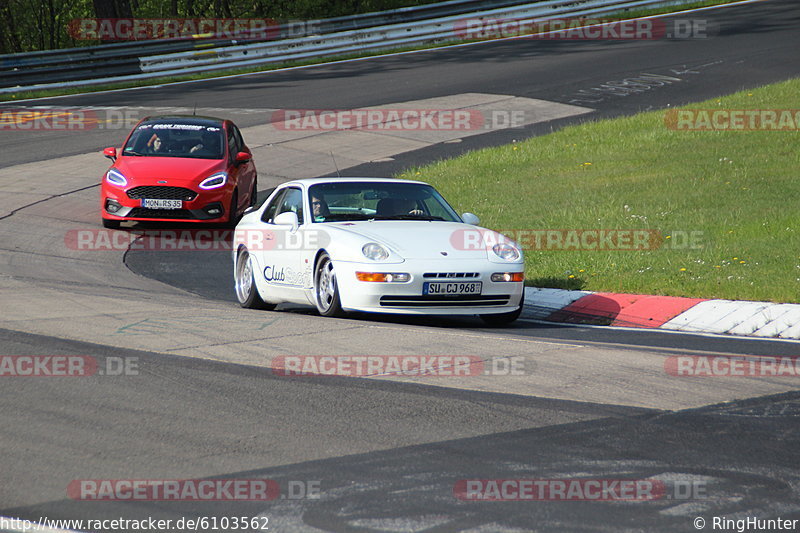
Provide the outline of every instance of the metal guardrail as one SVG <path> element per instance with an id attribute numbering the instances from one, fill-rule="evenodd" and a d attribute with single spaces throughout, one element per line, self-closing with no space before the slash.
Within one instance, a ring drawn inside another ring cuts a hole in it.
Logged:
<path id="1" fill-rule="evenodd" d="M 302 37 L 244 44 L 229 40 L 202 43 L 204 50 L 197 50 L 198 41 L 150 41 L 117 44 L 29 54 L 25 64 L 13 67 L 12 56 L 0 56 L 0 93 L 12 93 L 28 90 L 95 85 L 251 67 L 317 58 L 323 58 L 461 40 L 455 28 L 466 20 L 505 19 L 543 21 L 567 17 L 598 16 L 630 9 L 674 6 L 688 3 L 695 0 L 553 0 L 522 4 L 505 0 L 452 0 L 445 2 L 385 12 L 366 14 L 319 21 L 318 34 Z M 397 18 L 403 19 L 398 23 L 385 23 Z M 52 66 L 45 68 L 30 68 L 48 64 Z M 359 29 L 342 29 L 349 25 Z M 98 72 L 104 72 L 105 76 L 97 77 Z"/>
<path id="2" fill-rule="evenodd" d="M 227 47 L 200 53 L 183 53 L 141 57 L 142 72 L 174 75 L 183 72 L 203 72 L 207 66 L 214 67 L 223 61 L 227 68 L 240 68 L 266 64 L 376 50 L 459 39 L 455 25 L 466 20 L 461 14 L 426 21 L 422 24 L 416 23 L 405 23 L 330 34 L 323 39 L 314 36 L 267 43 Z M 566 3 L 562 0 L 547 1 L 490 10 L 469 14 L 469 20 L 500 18 L 523 20 L 534 18 L 538 21 L 564 17 L 575 17 L 613 12 L 621 9 L 665 4 L 664 0 L 589 0 Z"/>
<path id="3" fill-rule="evenodd" d="M 139 58 L 144 54 L 152 55 L 196 50 L 200 47 L 215 47 L 235 45 L 237 41 L 229 40 L 204 41 L 200 44 L 194 40 L 180 40 L 140 41 L 58 50 L 5 55 L 0 57 L 0 87 L 92 79 L 97 74 L 99 68 L 113 75 L 128 75 L 141 73 L 139 66 Z"/>
<path id="4" fill-rule="evenodd" d="M 145 54 L 153 55 L 214 48 L 239 44 L 235 38 L 224 40 L 198 37 L 194 39 L 156 40 L 142 40 L 56 50 L 0 55 L 0 87 L 8 87 L 90 79 L 96 77 L 98 67 L 114 76 L 142 74 L 137 61 L 131 61 Z M 314 24 L 313 33 L 319 35 L 371 27 L 399 22 L 409 22 L 463 13 L 482 9 L 502 7 L 519 4 L 521 0 L 448 0 L 448 1 L 386 11 L 360 14 L 319 20 Z M 121 60 L 110 67 L 107 61 L 112 59 Z M 242 35 L 240 40 L 255 42 L 246 35 Z M 35 67 L 46 67 L 38 71 Z M 291 36 L 301 37 L 307 34 Z"/>

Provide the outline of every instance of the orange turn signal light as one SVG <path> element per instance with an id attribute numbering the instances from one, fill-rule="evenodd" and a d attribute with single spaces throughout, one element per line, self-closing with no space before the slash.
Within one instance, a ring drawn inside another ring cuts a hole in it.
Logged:
<path id="1" fill-rule="evenodd" d="M 524 282 L 524 272 L 506 272 L 504 273 L 496 273 L 492 274 L 491 279 L 494 282 Z"/>
<path id="2" fill-rule="evenodd" d="M 370 282 L 389 282 L 387 283 L 397 282 L 402 283 L 410 281 L 411 277 L 409 273 L 383 273 L 361 272 L 356 271 L 356 276 L 359 281 Z"/>
<path id="3" fill-rule="evenodd" d="M 384 273 L 359 272 L 356 272 L 356 276 L 359 281 L 370 282 L 386 282 L 386 274 Z"/>

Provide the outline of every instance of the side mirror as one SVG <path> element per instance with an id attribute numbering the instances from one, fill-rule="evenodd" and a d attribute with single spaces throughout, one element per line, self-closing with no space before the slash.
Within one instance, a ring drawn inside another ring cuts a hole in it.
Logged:
<path id="1" fill-rule="evenodd" d="M 296 231 L 299 225 L 299 221 L 296 213 L 291 211 L 287 211 L 282 213 L 278 215 L 273 219 L 273 224 L 281 226 L 291 226 L 291 230 L 292 232 Z"/>
<path id="2" fill-rule="evenodd" d="M 237 164 L 243 164 L 248 162 L 252 159 L 252 155 L 249 153 L 245 152 L 241 151 L 243 152 L 238 152 L 235 158 L 236 165 Z"/>
<path id="3" fill-rule="evenodd" d="M 468 212 L 461 214 L 462 221 L 467 224 L 472 225 L 478 225 L 480 221 L 478 216 L 474 214 Z"/>
<path id="4" fill-rule="evenodd" d="M 103 155 L 108 158 L 114 161 L 116 160 L 117 156 L 116 148 L 114 147 L 108 147 L 103 150 Z"/>

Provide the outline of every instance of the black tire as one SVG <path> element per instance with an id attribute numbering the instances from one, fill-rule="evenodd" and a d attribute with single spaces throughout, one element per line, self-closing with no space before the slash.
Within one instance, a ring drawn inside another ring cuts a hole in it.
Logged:
<path id="1" fill-rule="evenodd" d="M 321 316 L 332 317 L 341 317 L 345 315 L 344 311 L 342 310 L 336 274 L 331 259 L 327 253 L 323 253 L 319 258 L 314 273 L 314 298 L 318 311 Z"/>
<path id="2" fill-rule="evenodd" d="M 252 186 L 250 199 L 249 206 L 253 207 L 258 204 L 257 203 L 257 179 L 255 179 Z"/>
<path id="3" fill-rule="evenodd" d="M 522 298 L 521 298 L 519 307 L 514 311 L 506 313 L 494 314 L 488 314 L 480 315 L 480 317 L 488 326 L 495 327 L 502 327 L 510 325 L 519 318 L 523 309 L 524 293 Z"/>
<path id="4" fill-rule="evenodd" d="M 263 301 L 258 292 L 255 281 L 255 272 L 253 271 L 249 253 L 246 249 L 242 249 L 237 255 L 236 263 L 234 271 L 234 286 L 237 299 L 241 307 L 253 309 L 264 309 L 271 310 L 275 309 L 276 304 L 269 304 Z"/>
<path id="5" fill-rule="evenodd" d="M 102 224 L 104 228 L 111 229 L 119 229 L 120 227 L 121 222 L 117 220 L 112 220 L 103 218 L 102 220 Z"/>
<path id="6" fill-rule="evenodd" d="M 232 228 L 236 226 L 239 220 L 237 212 L 238 202 L 238 189 L 233 192 L 231 199 L 231 203 L 229 207 L 228 214 L 228 219 L 225 225 Z"/>

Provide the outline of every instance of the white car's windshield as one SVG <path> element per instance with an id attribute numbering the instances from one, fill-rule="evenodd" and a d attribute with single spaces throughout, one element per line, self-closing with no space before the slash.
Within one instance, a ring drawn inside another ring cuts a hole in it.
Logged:
<path id="1" fill-rule="evenodd" d="M 422 220 L 460 222 L 458 215 L 434 188 L 428 185 L 413 183 L 362 182 L 320 183 L 309 188 L 309 201 L 313 222 L 323 222 L 357 220 Z"/>

